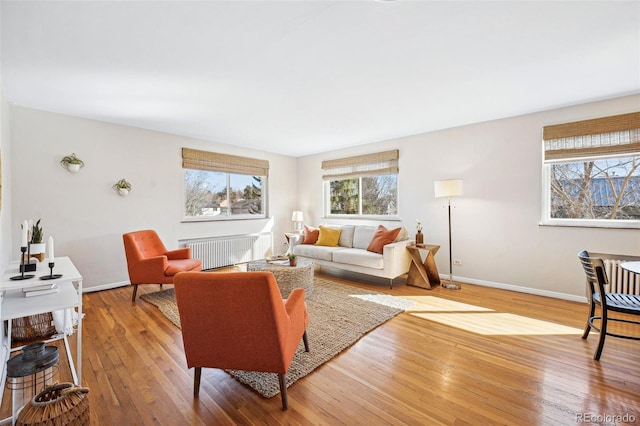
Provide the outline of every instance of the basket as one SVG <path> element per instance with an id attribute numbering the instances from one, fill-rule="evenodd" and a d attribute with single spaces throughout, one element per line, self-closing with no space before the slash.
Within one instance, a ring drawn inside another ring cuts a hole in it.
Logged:
<path id="1" fill-rule="evenodd" d="M 55 334 L 56 330 L 53 324 L 53 317 L 51 312 L 49 312 L 18 318 L 12 319 L 12 331 L 11 336 L 13 341 L 21 342 L 24 341 L 31 341 L 43 338 L 47 338 Z"/>
<path id="2" fill-rule="evenodd" d="M 88 393 L 90 389 L 83 387 L 78 387 L 71 383 L 59 383 L 47 387 L 41 392 L 34 396 L 32 400 L 22 408 L 17 418 L 16 425 L 21 426 L 57 426 L 67 425 L 82 426 L 90 424 L 90 411 Z"/>

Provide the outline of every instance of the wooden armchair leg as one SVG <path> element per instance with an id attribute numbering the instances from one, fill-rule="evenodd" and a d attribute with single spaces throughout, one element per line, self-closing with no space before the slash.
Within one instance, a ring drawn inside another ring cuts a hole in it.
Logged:
<path id="1" fill-rule="evenodd" d="M 285 382 L 285 375 L 280 373 L 278 375 L 279 379 L 279 383 L 282 402 L 282 409 L 283 411 L 288 409 L 288 403 L 287 390 Z"/>
<path id="2" fill-rule="evenodd" d="M 198 397 L 199 396 L 199 392 L 201 379 L 201 367 L 195 367 L 194 370 L 194 397 Z"/>
<path id="3" fill-rule="evenodd" d="M 136 296 L 138 287 L 138 285 L 133 285 L 132 302 L 133 303 L 135 303 Z"/>

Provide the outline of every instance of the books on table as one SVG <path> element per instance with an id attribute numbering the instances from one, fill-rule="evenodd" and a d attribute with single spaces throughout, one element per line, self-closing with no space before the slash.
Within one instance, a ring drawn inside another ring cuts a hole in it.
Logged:
<path id="1" fill-rule="evenodd" d="M 48 284 L 23 288 L 22 290 L 25 297 L 31 297 L 41 295 L 56 293 L 58 292 L 57 284 L 55 283 Z"/>

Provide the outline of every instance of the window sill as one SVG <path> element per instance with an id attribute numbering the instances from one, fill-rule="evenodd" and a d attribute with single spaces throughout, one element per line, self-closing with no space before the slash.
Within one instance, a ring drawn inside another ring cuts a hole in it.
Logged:
<path id="1" fill-rule="evenodd" d="M 640 221 L 629 221 L 589 220 L 571 219 L 569 220 L 555 219 L 545 220 L 539 223 L 539 226 L 560 227 L 572 227 L 589 228 L 612 229 L 625 229 L 640 230 Z"/>
<path id="2" fill-rule="evenodd" d="M 194 217 L 182 218 L 181 223 L 215 222 L 220 221 L 228 221 L 251 220 L 265 220 L 269 218 L 266 216 L 223 216 Z"/>
<path id="3" fill-rule="evenodd" d="M 384 216 L 362 215 L 326 215 L 321 218 L 324 220 L 347 220 L 370 221 L 395 222 L 401 222 L 401 219 L 397 216 Z"/>

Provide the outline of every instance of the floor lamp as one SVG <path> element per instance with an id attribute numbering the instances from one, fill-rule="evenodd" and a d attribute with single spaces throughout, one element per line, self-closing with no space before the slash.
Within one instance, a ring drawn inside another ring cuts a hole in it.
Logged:
<path id="1" fill-rule="evenodd" d="M 448 214 L 449 248 L 449 282 L 441 284 L 444 288 L 453 289 L 460 289 L 459 285 L 453 282 L 452 277 L 452 268 L 453 264 L 452 253 L 451 222 L 451 197 L 463 195 L 463 181 L 460 179 L 450 179 L 446 180 L 434 181 L 434 190 L 436 198 L 447 198 L 448 202 Z"/>

